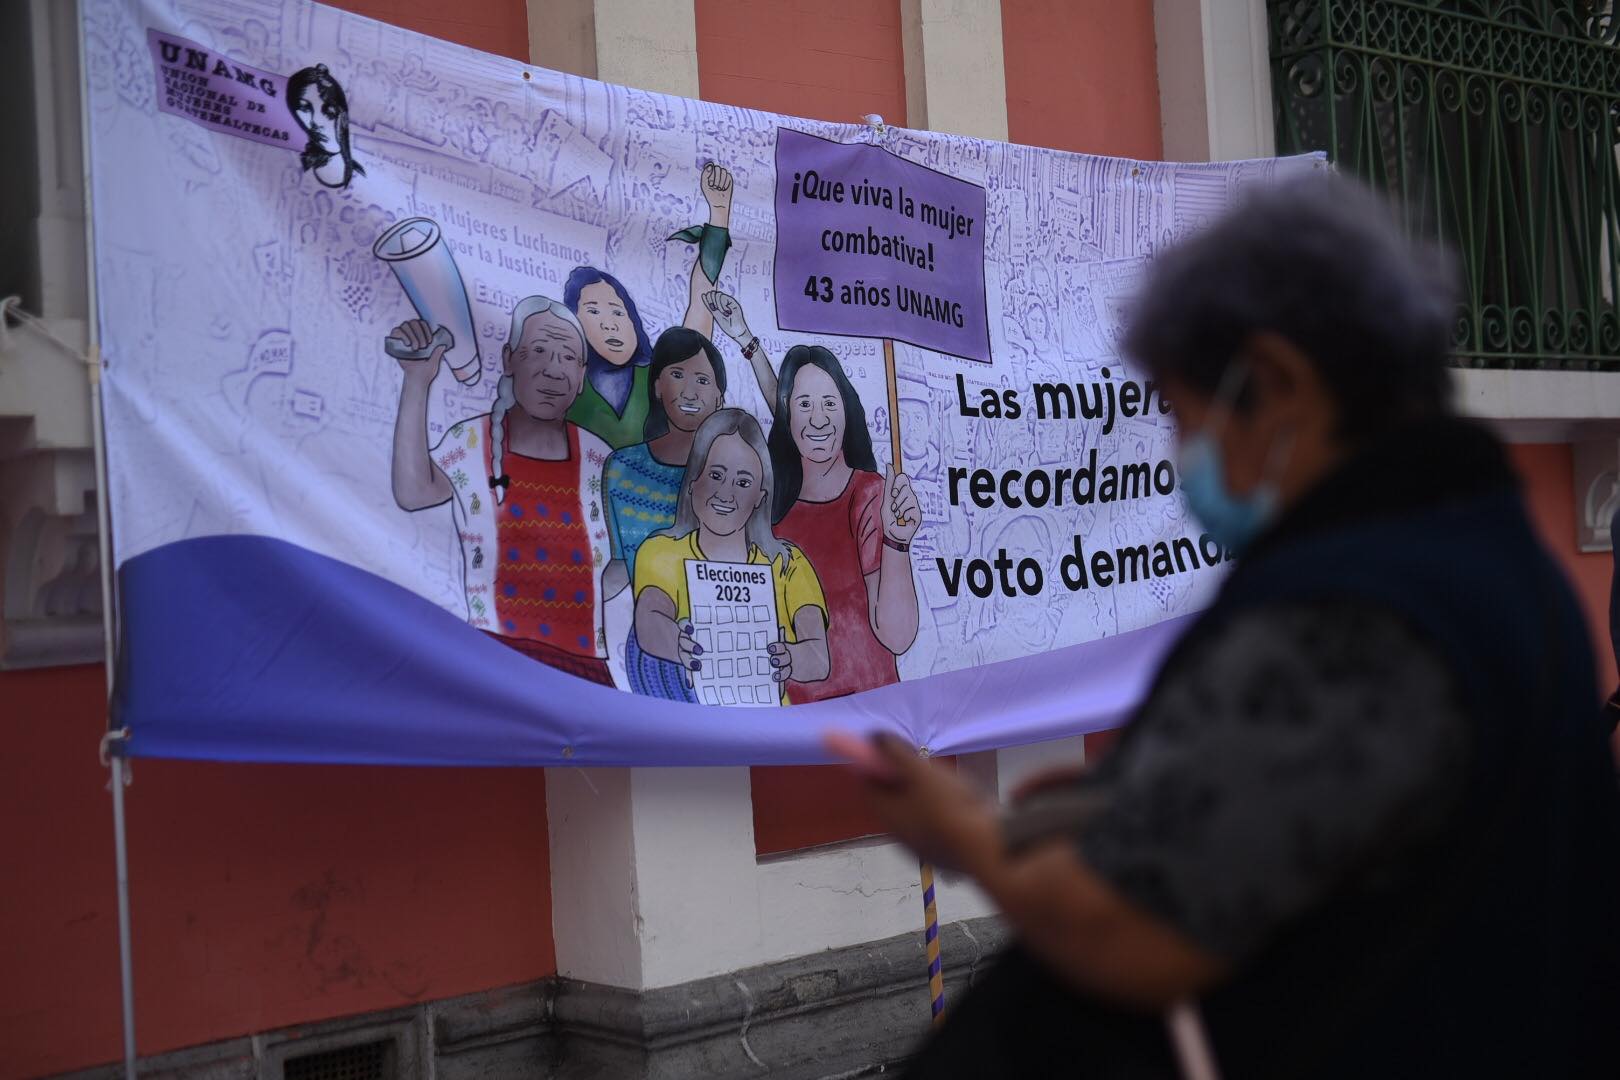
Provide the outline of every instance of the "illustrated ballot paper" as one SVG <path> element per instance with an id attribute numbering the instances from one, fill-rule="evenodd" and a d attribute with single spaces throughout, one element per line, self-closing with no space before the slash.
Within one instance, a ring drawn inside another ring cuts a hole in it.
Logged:
<path id="1" fill-rule="evenodd" d="M 772 706 L 781 705 L 782 685 L 773 679 L 767 646 L 779 636 L 777 599 L 770 565 L 688 560 L 685 565 L 694 641 L 703 648 L 701 669 L 693 674 L 693 685 L 700 702 L 711 705 Z"/>

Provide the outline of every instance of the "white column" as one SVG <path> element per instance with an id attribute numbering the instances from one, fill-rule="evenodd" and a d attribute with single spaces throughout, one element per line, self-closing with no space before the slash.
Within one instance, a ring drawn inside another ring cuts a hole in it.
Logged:
<path id="1" fill-rule="evenodd" d="M 603 81 L 689 98 L 699 97 L 694 0 L 595 0 L 594 18 L 597 47 L 597 77 Z"/>
<path id="2" fill-rule="evenodd" d="M 767 915 L 762 909 L 755 854 L 749 770 L 734 768 L 632 769 L 635 858 L 643 987 L 664 986 L 757 964 L 769 959 L 762 946 Z"/>
<path id="3" fill-rule="evenodd" d="M 1008 132 L 1000 0 L 902 0 L 901 9 L 907 92 L 907 126 L 1004 141 Z"/>
<path id="4" fill-rule="evenodd" d="M 631 769 L 549 769 L 546 776 L 553 930 L 558 971 L 562 976 L 615 986 L 640 988 L 642 962 L 639 905 L 636 877 Z"/>
<path id="5" fill-rule="evenodd" d="M 1218 161 L 1272 156 L 1274 152 L 1266 7 L 1264 0 L 1155 0 L 1154 9 L 1164 153 L 1167 160 Z"/>
<path id="6" fill-rule="evenodd" d="M 84 208 L 83 159 L 80 114 L 81 83 L 77 58 L 77 5 L 31 0 L 29 15 L 14 10 L 8 16 L 8 30 L 14 32 L 20 19 L 27 17 L 32 37 L 34 97 L 38 151 L 31 163 L 37 170 L 40 211 L 36 226 L 41 296 L 38 314 L 50 319 L 80 320 L 86 318 L 88 305 Z M 23 168 L 28 155 L 18 154 L 11 168 Z"/>
<path id="7" fill-rule="evenodd" d="M 666 986 L 746 967 L 920 930 L 922 909 L 917 863 L 897 844 L 880 840 L 860 841 L 760 860 L 756 859 L 747 768 L 670 769 L 549 769 L 547 773 L 554 930 L 558 972 L 565 977 L 640 990 Z M 938 902 L 945 922 L 989 914 L 988 901 L 969 883 L 941 881 Z"/>
<path id="8" fill-rule="evenodd" d="M 526 7 L 530 62 L 537 66 L 591 78 L 597 77 L 597 64 L 595 18 L 595 0 L 527 0 Z"/>
<path id="9" fill-rule="evenodd" d="M 905 126 L 921 130 L 929 128 L 922 26 L 922 0 L 900 0 L 903 60 L 905 80 L 907 116 Z"/>
<path id="10" fill-rule="evenodd" d="M 648 770 L 552 768 L 546 771 L 553 930 L 559 974 L 570 978 L 635 989 L 648 985 L 644 974 L 645 890 L 649 875 L 638 863 L 638 826 L 647 827 L 651 797 L 637 798 L 637 782 Z M 530 61 L 544 67 L 637 87 L 696 95 L 695 23 L 691 4 L 630 0 L 527 0 Z M 640 851 L 650 855 L 656 847 L 650 836 L 641 835 Z"/>
<path id="11" fill-rule="evenodd" d="M 1009 137 L 1000 0 L 902 0 L 901 10 L 907 96 L 907 126 L 1005 141 Z M 959 769 L 982 788 L 1004 801 L 1024 778 L 1051 765 L 1081 763 L 1084 759 L 1083 739 L 1071 738 L 960 757 Z M 948 920 L 959 917 L 941 906 L 941 918 Z"/>

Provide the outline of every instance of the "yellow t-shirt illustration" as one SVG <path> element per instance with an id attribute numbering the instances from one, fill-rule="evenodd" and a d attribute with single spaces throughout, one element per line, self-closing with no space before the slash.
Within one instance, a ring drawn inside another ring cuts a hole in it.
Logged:
<path id="1" fill-rule="evenodd" d="M 639 547 L 635 564 L 634 591 L 638 598 L 644 587 L 653 586 L 666 593 L 675 603 L 677 623 L 691 618 L 691 606 L 687 588 L 686 562 L 690 560 L 709 561 L 698 545 L 698 534 L 695 530 L 680 539 L 661 534 L 648 537 Z M 814 569 L 801 550 L 787 544 L 788 557 L 770 561 L 756 548 L 750 547 L 750 565 L 771 565 L 781 639 L 789 643 L 797 642 L 792 618 L 804 606 L 815 606 L 826 616 L 826 600 Z"/>

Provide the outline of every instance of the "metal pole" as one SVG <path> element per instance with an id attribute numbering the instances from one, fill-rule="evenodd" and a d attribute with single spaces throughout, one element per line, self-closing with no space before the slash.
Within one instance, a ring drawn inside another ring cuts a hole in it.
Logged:
<path id="1" fill-rule="evenodd" d="M 82 182 L 85 230 L 87 311 L 87 373 L 90 391 L 96 481 L 99 562 L 100 566 L 104 648 L 110 721 L 110 711 L 115 679 L 117 600 L 112 559 L 106 449 L 100 388 L 102 362 L 99 343 L 99 303 L 96 272 L 90 130 L 84 0 L 73 5 L 77 51 Z M 134 996 L 124 790 L 129 776 L 125 756 L 129 733 L 127 729 L 108 735 L 114 824 L 124 1071 L 125 1080 L 137 1080 Z M 44 5 L 35 6 L 36 18 Z"/>
<path id="2" fill-rule="evenodd" d="M 124 757 L 130 733 L 125 729 L 110 733 L 107 739 L 112 793 L 115 839 L 116 877 L 124 1057 L 125 1080 L 137 1080 L 130 910 L 124 792 L 130 774 Z M 110 719 L 116 667 L 114 620 L 116 616 L 107 486 L 106 453 L 100 387 L 100 353 L 94 339 L 97 313 L 92 305 L 90 320 L 92 341 L 87 359 L 92 411 L 97 489 L 99 549 L 103 611 L 104 651 Z"/>
<path id="3" fill-rule="evenodd" d="M 96 329 L 97 314 L 92 306 L 90 317 L 90 344 L 86 360 L 91 402 L 94 458 L 97 499 L 98 554 L 103 622 L 103 637 L 108 697 L 110 704 L 115 680 L 116 610 L 116 596 L 113 583 L 112 550 L 110 535 L 110 514 L 108 502 L 106 450 L 103 429 L 103 414 L 100 389 L 101 365 Z"/>
<path id="4" fill-rule="evenodd" d="M 124 757 L 129 734 L 126 729 L 108 735 L 115 842 L 116 880 L 124 1069 L 125 1080 L 137 1080 L 137 1068 L 126 824 L 124 798 L 129 775 Z M 110 719 L 110 707 L 115 678 L 114 594 L 112 580 L 110 528 L 106 482 L 107 475 L 100 392 L 100 360 L 98 347 L 92 343 L 88 360 L 95 450 L 105 658 Z M 92 308 L 90 325 L 95 326 L 96 312 Z"/>
<path id="5" fill-rule="evenodd" d="M 125 768 L 121 745 L 110 758 L 115 841 L 121 987 L 124 1070 L 125 1080 L 137 1080 L 135 1033 L 130 911 L 124 802 Z"/>
<path id="6" fill-rule="evenodd" d="M 137 1080 L 135 1037 L 130 905 L 124 796 L 129 774 L 125 760 L 129 731 L 125 729 L 109 733 L 106 741 L 111 778 L 115 840 L 116 882 L 124 1060 L 125 1080 Z M 103 612 L 104 651 L 110 719 L 110 708 L 115 679 L 114 595 L 105 449 L 102 426 L 99 348 L 92 342 L 87 360 L 91 399 L 97 485 L 98 522 Z M 95 326 L 96 312 L 92 307 L 90 325 Z"/>

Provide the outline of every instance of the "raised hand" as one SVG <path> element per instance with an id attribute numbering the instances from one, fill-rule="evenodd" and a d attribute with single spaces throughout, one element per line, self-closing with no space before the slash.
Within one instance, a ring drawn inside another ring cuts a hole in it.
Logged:
<path id="1" fill-rule="evenodd" d="M 384 340 L 384 351 L 398 361 L 407 379 L 431 381 L 445 352 L 455 343 L 449 328 L 441 327 L 434 331 L 425 320 L 419 318 L 402 322 Z"/>
<path id="2" fill-rule="evenodd" d="M 920 504 L 909 479 L 904 473 L 894 473 L 886 470 L 882 500 L 883 527 L 886 536 L 898 544 L 909 544 L 919 530 L 921 523 Z"/>
<path id="3" fill-rule="evenodd" d="M 745 345 L 753 336 L 747 324 L 741 305 L 735 298 L 720 290 L 714 289 L 703 294 L 704 305 L 710 312 L 716 324 L 730 337 L 740 345 Z"/>
<path id="4" fill-rule="evenodd" d="M 953 770 L 923 758 L 898 738 L 885 734 L 872 735 L 869 747 L 854 746 L 855 736 L 842 733 L 823 736 L 827 750 L 849 762 L 867 785 L 868 796 L 887 832 L 923 857 L 946 869 L 973 871 L 994 859 L 1003 848 L 995 806 Z"/>
<path id="5" fill-rule="evenodd" d="M 717 211 L 729 212 L 733 194 L 733 178 L 728 170 L 714 162 L 709 162 L 704 166 L 701 176 L 701 190 L 711 209 L 711 215 Z"/>

